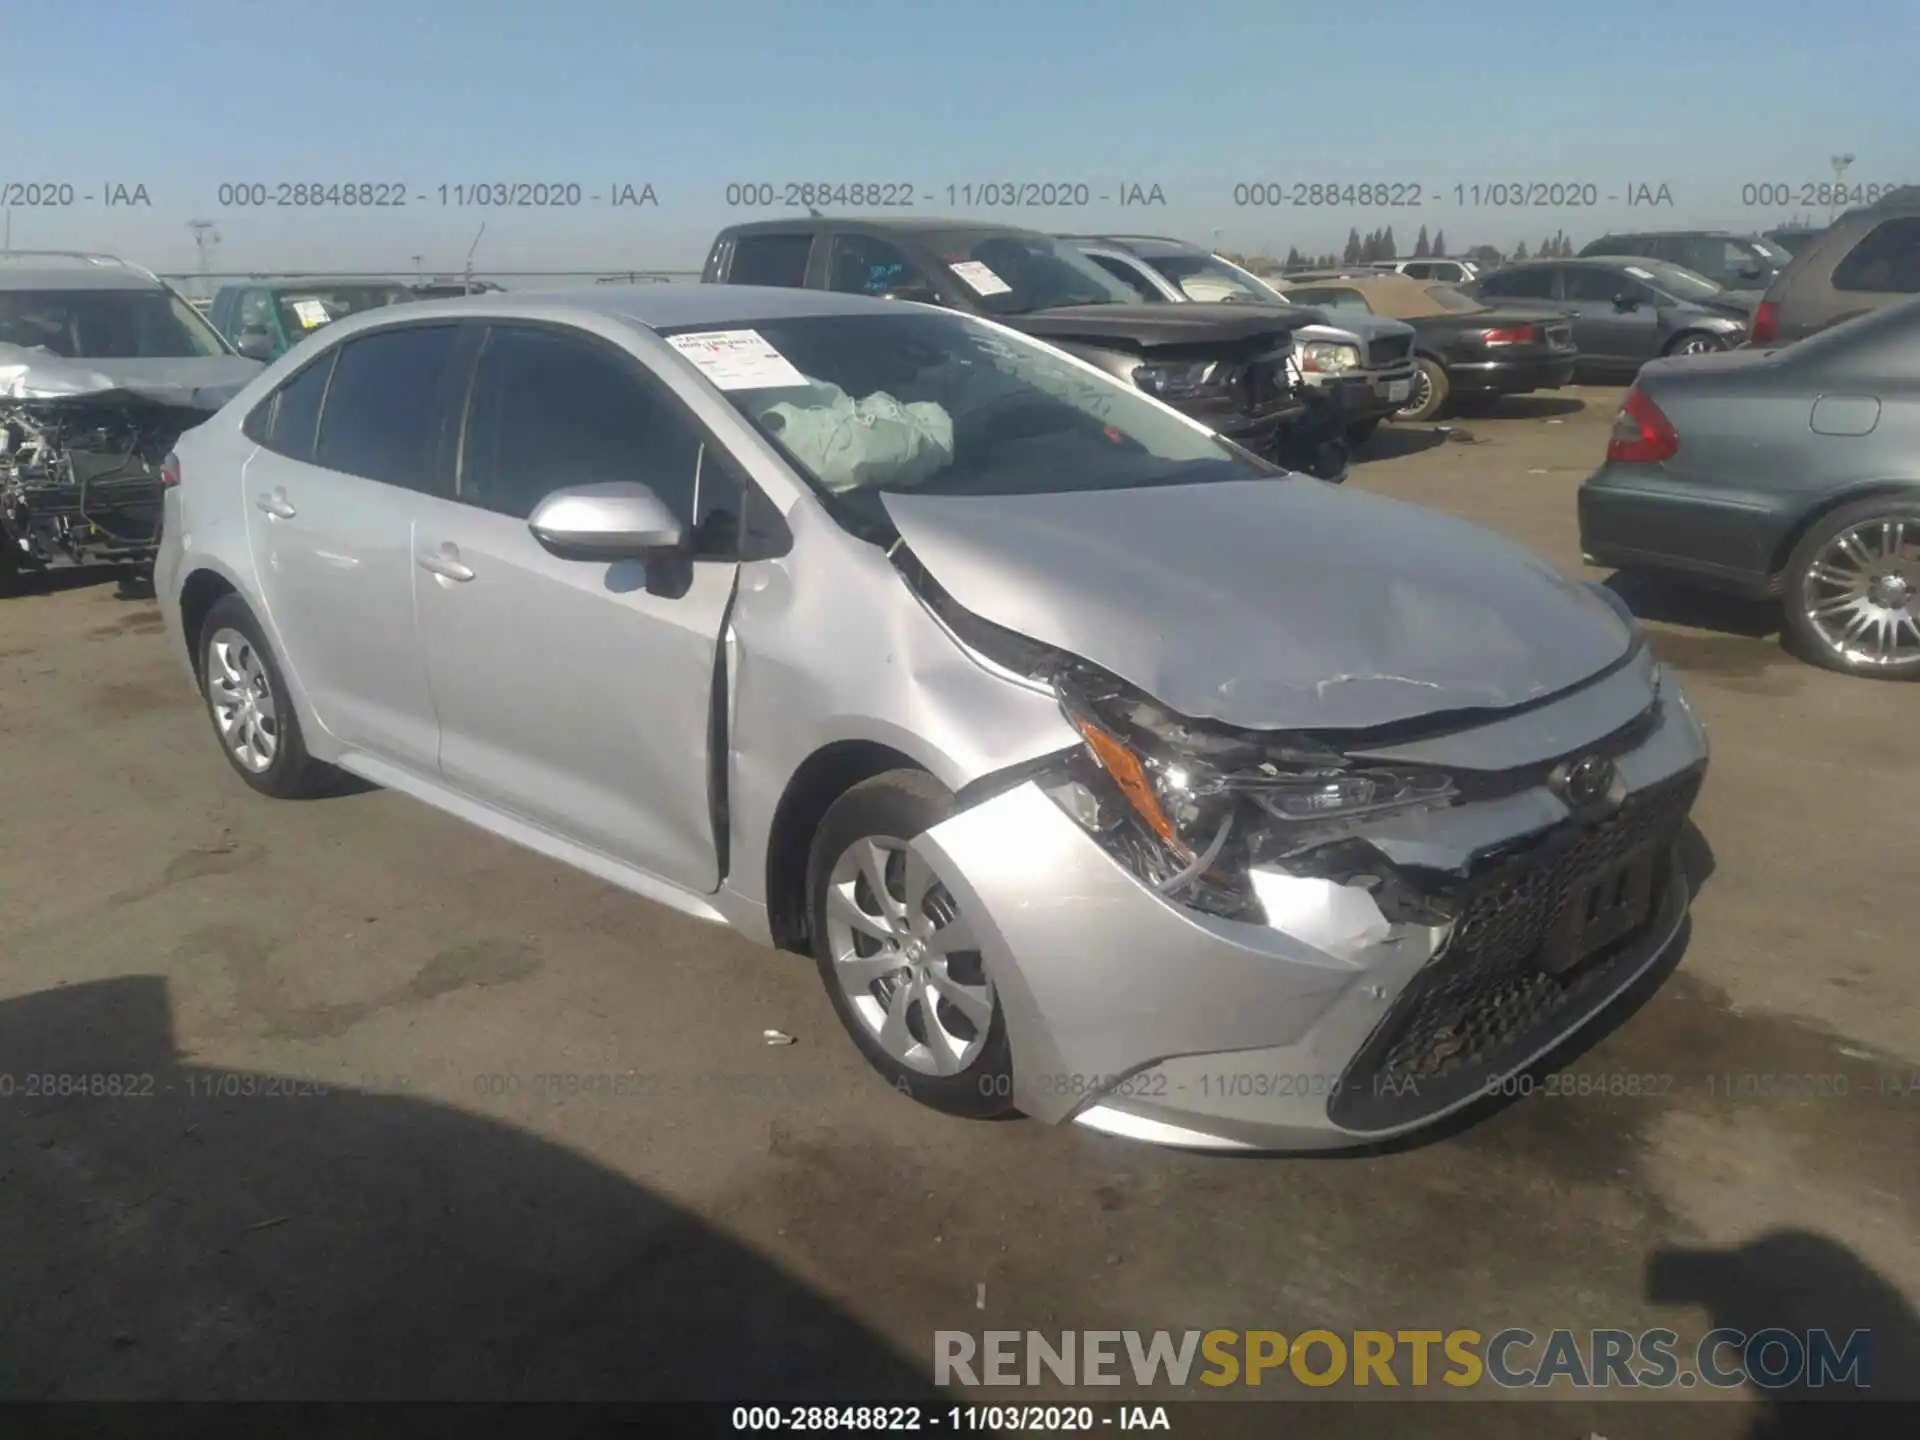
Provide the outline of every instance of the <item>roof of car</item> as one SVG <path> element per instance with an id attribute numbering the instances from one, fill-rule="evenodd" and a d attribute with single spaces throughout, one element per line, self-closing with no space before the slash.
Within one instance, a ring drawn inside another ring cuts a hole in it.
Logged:
<path id="1" fill-rule="evenodd" d="M 1182 255 L 1212 255 L 1206 248 L 1177 238 L 1120 234 L 1060 234 L 1057 238 L 1080 244 L 1102 245 L 1131 252 L 1142 257 Z"/>
<path id="2" fill-rule="evenodd" d="M 386 277 L 305 275 L 286 277 L 265 275 L 232 281 L 219 288 L 226 290 L 249 288 L 358 287 L 376 287 L 385 286 L 400 289 L 411 289 L 407 282 Z"/>
<path id="3" fill-rule="evenodd" d="M 1659 229 L 1606 232 L 1596 243 L 1608 240 L 1660 238 L 1715 238 L 1752 239 L 1757 237 L 1747 232 L 1740 232 L 1724 229 Z"/>
<path id="4" fill-rule="evenodd" d="M 32 290 L 65 291 L 81 290 L 149 292 L 164 289 L 163 283 L 134 269 L 22 269 L 0 266 L 0 290 Z"/>
<path id="5" fill-rule="evenodd" d="M 898 313 L 900 302 L 837 292 L 790 288 L 683 282 L 624 285 L 599 285 L 547 291 L 515 290 L 446 298 L 364 312 L 350 319 L 377 317 L 393 322 L 440 315 L 491 314 L 562 320 L 585 311 L 629 321 L 657 330 L 686 326 L 729 325 L 811 316 Z"/>
<path id="6" fill-rule="evenodd" d="M 917 217 L 806 216 L 775 220 L 747 222 L 727 227 L 723 234 L 738 235 L 771 232 L 848 228 L 905 234 L 926 234 L 971 231 L 1036 233 L 1029 227 L 1002 222 L 963 218 Z"/>
<path id="7" fill-rule="evenodd" d="M 1435 303 L 1427 292 L 1437 282 L 1405 276 L 1396 272 L 1349 272 L 1344 274 L 1327 276 L 1282 276 L 1278 283 L 1282 289 L 1334 286 L 1352 289 L 1359 293 L 1379 316 L 1401 319 L 1451 313 Z"/>

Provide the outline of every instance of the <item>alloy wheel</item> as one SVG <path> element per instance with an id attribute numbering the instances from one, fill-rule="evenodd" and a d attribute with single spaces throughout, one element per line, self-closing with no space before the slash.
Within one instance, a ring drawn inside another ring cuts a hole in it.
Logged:
<path id="1" fill-rule="evenodd" d="M 1409 399 L 1395 414 L 1402 417 L 1420 414 L 1431 401 L 1432 395 L 1432 381 L 1424 367 L 1416 367 L 1413 375 Z"/>
<path id="2" fill-rule="evenodd" d="M 1820 550 L 1801 577 L 1799 603 L 1808 627 L 1838 658 L 1859 669 L 1888 668 L 1920 660 L 1920 536 L 1913 535 L 1905 518 L 1869 519 L 1839 532 Z"/>
<path id="3" fill-rule="evenodd" d="M 251 640 L 237 629 L 223 627 L 214 634 L 208 646 L 207 698 L 220 736 L 237 762 L 250 773 L 263 773 L 272 765 L 279 748 L 280 732 L 275 694 L 261 657 Z"/>
<path id="4" fill-rule="evenodd" d="M 1681 355 L 1694 355 L 1718 352 L 1722 347 L 1717 340 L 1709 336 L 1696 334 L 1688 337 L 1676 347 L 1674 353 Z"/>
<path id="5" fill-rule="evenodd" d="M 855 842 L 841 854 L 830 873 L 826 897 L 826 932 L 835 976 L 860 1022 L 891 1058 L 914 1071 L 948 1077 L 966 1070 L 979 1056 L 991 1029 L 996 998 L 974 935 L 951 893 L 938 881 L 924 860 L 897 837 L 871 836 Z"/>

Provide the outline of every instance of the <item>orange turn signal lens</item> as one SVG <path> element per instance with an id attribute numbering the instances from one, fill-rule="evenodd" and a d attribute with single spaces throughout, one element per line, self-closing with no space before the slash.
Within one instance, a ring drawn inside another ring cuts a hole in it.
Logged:
<path id="1" fill-rule="evenodd" d="M 1085 717 L 1075 716 L 1072 721 L 1085 739 L 1095 758 L 1113 779 L 1131 805 L 1157 834 L 1184 853 L 1189 849 L 1180 839 L 1172 824 L 1163 813 L 1141 763 L 1128 747 Z"/>

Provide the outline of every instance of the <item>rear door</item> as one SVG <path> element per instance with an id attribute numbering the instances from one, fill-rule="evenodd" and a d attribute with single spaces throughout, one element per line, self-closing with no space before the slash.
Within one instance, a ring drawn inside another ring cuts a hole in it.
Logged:
<path id="1" fill-rule="evenodd" d="M 380 329 L 330 348 L 298 372 L 277 394 L 266 443 L 248 462 L 244 476 L 250 541 L 270 621 L 279 637 L 282 658 L 308 696 L 319 724 L 346 748 L 371 753 L 425 775 L 434 772 L 439 736 L 414 621 L 414 521 L 424 494 L 439 485 L 443 421 L 459 326 L 442 322 Z"/>
<path id="2" fill-rule="evenodd" d="M 500 322 L 489 326 L 466 400 L 456 493 L 424 502 L 418 537 L 418 614 L 440 734 L 438 770 L 456 791 L 691 890 L 710 893 L 720 885 L 710 769 L 718 648 L 734 588 L 743 486 L 728 457 L 682 402 L 638 358 L 597 336 L 569 327 Z M 558 558 L 533 538 L 526 520 L 541 499 L 558 488 L 615 481 L 645 482 L 677 513 L 696 541 L 685 561 L 607 563 Z"/>
<path id="3" fill-rule="evenodd" d="M 1844 225 L 1819 240 L 1775 290 L 1780 302 L 1780 339 L 1790 341 L 1920 293 L 1920 215 L 1897 215 L 1868 223 L 1864 228 Z"/>

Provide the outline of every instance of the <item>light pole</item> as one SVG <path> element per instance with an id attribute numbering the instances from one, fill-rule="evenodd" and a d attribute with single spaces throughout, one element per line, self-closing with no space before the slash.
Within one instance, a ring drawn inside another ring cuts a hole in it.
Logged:
<path id="1" fill-rule="evenodd" d="M 1829 223 L 1831 224 L 1836 217 L 1839 205 L 1839 198 L 1844 186 L 1844 174 L 1856 158 L 1852 153 L 1832 155 L 1831 162 L 1835 176 L 1835 191 L 1830 204 Z"/>
<path id="2" fill-rule="evenodd" d="M 221 238 L 212 221 L 204 220 L 190 220 L 187 225 L 194 237 L 198 260 L 198 268 L 202 278 L 201 287 L 204 293 L 209 287 L 207 279 L 209 269 L 209 247 L 219 243 Z"/>

